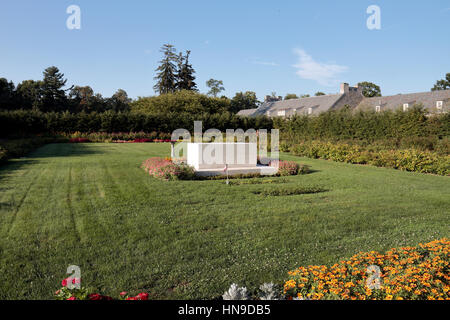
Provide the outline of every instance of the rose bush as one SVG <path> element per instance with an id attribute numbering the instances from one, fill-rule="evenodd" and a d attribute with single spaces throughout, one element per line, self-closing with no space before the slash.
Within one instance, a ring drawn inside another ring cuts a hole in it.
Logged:
<path id="1" fill-rule="evenodd" d="M 165 158 L 154 157 L 148 159 L 143 162 L 142 166 L 147 173 L 152 176 L 159 179 L 164 180 L 190 180 L 195 178 L 195 173 L 193 168 L 187 165 L 183 164 L 174 163 L 171 159 Z"/>

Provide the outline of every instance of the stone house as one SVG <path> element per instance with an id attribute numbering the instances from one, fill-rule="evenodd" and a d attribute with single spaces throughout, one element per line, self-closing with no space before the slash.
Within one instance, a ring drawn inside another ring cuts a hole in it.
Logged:
<path id="1" fill-rule="evenodd" d="M 241 110 L 238 114 L 240 116 L 252 116 L 265 115 L 271 117 L 290 117 L 294 115 L 316 115 L 322 112 L 333 110 L 337 110 L 347 105 L 354 109 L 371 110 L 379 112 L 386 110 L 393 110 L 399 108 L 405 111 L 414 105 L 421 104 L 432 113 L 439 113 L 448 112 L 450 101 L 450 90 L 418 93 L 390 96 L 383 97 L 365 98 L 362 93 L 362 88 L 357 86 L 352 87 L 346 83 L 342 83 L 338 94 L 325 95 L 298 99 L 282 100 L 282 97 L 275 97 L 267 96 L 264 102 L 256 109 Z"/>

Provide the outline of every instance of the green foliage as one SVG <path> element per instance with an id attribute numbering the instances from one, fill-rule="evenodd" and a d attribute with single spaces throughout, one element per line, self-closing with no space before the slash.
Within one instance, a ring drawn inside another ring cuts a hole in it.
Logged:
<path id="1" fill-rule="evenodd" d="M 299 99 L 299 98 L 296 94 L 292 94 L 288 93 L 284 98 L 284 100 Z"/>
<path id="2" fill-rule="evenodd" d="M 178 113 L 187 113 L 199 115 L 205 113 L 213 114 L 216 113 L 224 113 L 230 109 L 230 102 L 228 99 L 224 99 L 211 97 L 196 92 L 185 90 L 180 91 L 163 95 L 150 97 L 140 97 L 130 105 L 132 111 L 138 111 L 153 114 Z"/>
<path id="3" fill-rule="evenodd" d="M 148 133 L 155 132 L 159 134 L 171 134 L 175 129 L 183 128 L 193 132 L 194 121 L 203 121 L 203 128 L 215 128 L 221 131 L 232 128 L 246 130 L 250 128 L 259 129 L 272 128 L 272 119 L 263 116 L 252 118 L 241 117 L 227 112 L 209 114 L 211 113 L 172 112 L 155 114 L 144 112 L 123 112 L 107 111 L 102 113 L 92 112 L 71 113 L 67 112 L 59 113 L 53 112 L 45 113 L 33 110 L 18 110 L 14 111 L 0 111 L 0 137 L 7 137 L 17 133 L 17 128 L 21 128 L 21 134 L 52 134 L 82 132 L 86 133 L 99 132 L 113 133 L 118 132 L 144 132 Z M 170 95 L 164 95 L 157 98 L 163 98 Z M 220 101 L 215 101 L 220 108 Z M 211 108 L 218 107 L 211 104 Z"/>
<path id="4" fill-rule="evenodd" d="M 401 150 L 384 150 L 374 151 L 369 147 L 365 147 L 343 143 L 315 141 L 309 141 L 294 146 L 291 152 L 295 155 L 300 156 L 304 156 L 316 159 L 324 159 L 355 164 L 365 164 L 402 170 L 407 171 L 445 175 L 450 175 L 450 155 L 441 156 L 432 152 L 413 149 Z"/>
<path id="5" fill-rule="evenodd" d="M 396 111 L 387 111 L 379 113 L 371 111 L 360 111 L 354 112 L 348 109 L 344 109 L 337 111 L 330 111 L 319 114 L 317 117 L 312 117 L 297 115 L 287 119 L 281 118 L 277 118 L 273 119 L 274 127 L 280 129 L 280 139 L 292 145 L 305 140 L 316 139 L 337 140 L 341 141 L 346 140 L 359 140 L 368 142 L 368 143 L 379 140 L 394 139 L 401 139 L 411 137 L 443 137 L 450 136 L 450 114 L 437 115 L 428 117 L 426 110 L 418 106 L 412 108 L 406 112 L 400 110 Z"/>
<path id="6" fill-rule="evenodd" d="M 256 93 L 251 91 L 246 91 L 245 93 L 241 92 L 237 92 L 235 96 L 231 99 L 230 104 L 229 111 L 235 113 L 239 112 L 240 110 L 249 109 L 254 109 L 258 107 L 260 102 L 258 100 L 256 96 Z"/>
<path id="7" fill-rule="evenodd" d="M 160 51 L 163 53 L 163 57 L 161 61 L 159 61 L 160 64 L 156 70 L 157 74 L 154 78 L 157 82 L 153 87 L 156 93 L 163 94 L 174 92 L 176 90 L 177 76 L 177 71 L 176 66 L 178 63 L 178 58 L 176 54 L 176 50 L 173 45 L 169 44 L 164 44 Z"/>
<path id="8" fill-rule="evenodd" d="M 195 72 L 191 64 L 189 64 L 189 58 L 190 52 L 189 49 L 184 57 L 180 51 L 178 59 L 178 68 L 176 88 L 179 90 L 188 90 L 197 91 L 196 83 L 194 82 L 195 78 Z"/>
<path id="9" fill-rule="evenodd" d="M 8 80 L 4 78 L 0 78 L 0 108 L 5 109 L 13 109 L 15 102 L 16 102 L 15 97 L 15 86 L 13 82 Z"/>
<path id="10" fill-rule="evenodd" d="M 362 94 L 366 97 L 377 97 L 381 96 L 381 90 L 379 86 L 373 83 L 369 82 L 361 82 L 357 84 L 359 85 L 358 86 L 363 88 L 362 90 Z"/>
<path id="11" fill-rule="evenodd" d="M 65 142 L 69 140 L 64 138 L 48 137 L 33 137 L 31 138 L 9 139 L 0 140 L 0 163 L 3 163 L 12 158 L 18 158 L 26 156 L 30 152 L 45 144 L 59 142 Z"/>
<path id="12" fill-rule="evenodd" d="M 17 99 L 17 105 L 24 109 L 39 109 L 41 105 L 42 101 L 42 81 L 25 80 L 18 84 L 16 91 Z"/>
<path id="13" fill-rule="evenodd" d="M 225 90 L 225 88 L 223 86 L 223 81 L 221 80 L 209 79 L 206 83 L 206 85 L 210 88 L 210 92 L 209 90 L 208 94 L 214 96 L 212 97 L 217 97 L 217 96 L 220 92 Z"/>
<path id="14" fill-rule="evenodd" d="M 327 95 L 325 93 L 318 91 L 320 92 L 316 92 L 315 95 L 316 96 L 320 96 Z"/>
<path id="15" fill-rule="evenodd" d="M 62 112 L 66 111 L 75 112 L 103 112 L 107 110 L 122 111 L 128 111 L 131 100 L 123 89 L 119 89 L 111 98 L 103 98 L 101 94 L 96 94 L 90 86 L 73 86 L 66 90 L 63 89 L 67 80 L 63 79 L 64 75 L 55 67 L 49 67 L 44 72 L 44 80 L 26 80 L 19 83 L 16 89 L 12 81 L 8 82 L 5 78 L 0 78 L 0 110 L 39 110 L 45 112 Z M 68 95 L 65 94 L 68 90 Z"/>
<path id="16" fill-rule="evenodd" d="M 59 111 L 64 110 L 67 104 L 67 98 L 65 92 L 62 88 L 66 85 L 67 79 L 64 79 L 64 74 L 60 72 L 58 68 L 53 66 L 46 69 L 43 73 L 44 77 L 41 88 L 42 92 L 42 104 L 41 109 L 44 111 Z"/>
<path id="17" fill-rule="evenodd" d="M 436 82 L 435 86 L 431 89 L 432 91 L 445 90 L 450 89 L 450 73 L 447 73 L 445 79 L 439 80 Z"/>
<path id="18" fill-rule="evenodd" d="M 278 170 L 277 175 L 282 176 L 298 175 L 300 169 L 300 165 L 296 162 L 292 161 L 284 161 L 280 160 L 282 161 L 278 161 Z"/>

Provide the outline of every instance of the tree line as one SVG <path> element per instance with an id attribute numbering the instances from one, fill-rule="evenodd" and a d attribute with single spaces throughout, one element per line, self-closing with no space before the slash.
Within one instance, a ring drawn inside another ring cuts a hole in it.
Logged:
<path id="1" fill-rule="evenodd" d="M 36 110 L 44 112 L 70 112 L 75 113 L 104 112 L 110 110 L 121 112 L 131 111 L 135 108 L 144 109 L 148 112 L 163 113 L 169 109 L 179 111 L 175 109 L 190 109 L 185 108 L 189 101 L 196 100 L 198 112 L 211 112 L 210 105 L 222 105 L 215 112 L 227 112 L 236 113 L 241 110 L 257 108 L 261 104 L 254 91 L 238 92 L 231 99 L 225 96 L 219 96 L 225 89 L 222 80 L 209 79 L 206 84 L 209 89 L 206 95 L 199 93 L 196 82 L 195 71 L 190 61 L 191 51 L 178 52 L 172 44 L 164 44 L 161 49 L 162 57 L 156 70 L 155 83 L 153 88 L 157 95 L 138 99 L 134 101 L 128 97 L 126 90 L 118 89 L 110 98 L 105 98 L 100 93 L 95 93 L 90 86 L 72 86 L 66 89 L 67 80 L 57 67 L 53 66 L 44 70 L 42 80 L 24 80 L 16 86 L 13 82 L 0 77 L 0 110 Z M 370 82 L 361 82 L 357 84 L 362 88 L 363 95 L 367 97 L 381 96 L 381 90 L 379 86 Z M 437 81 L 432 91 L 450 89 L 450 73 L 447 73 L 445 78 Z M 285 100 L 310 97 L 309 93 L 300 95 L 292 94 L 286 94 Z M 168 100 L 180 104 L 176 106 L 161 104 L 159 98 L 168 95 Z M 315 96 L 325 95 L 325 93 L 318 91 Z M 272 96 L 278 98 L 273 91 Z M 187 101 L 182 100 L 187 97 Z"/>
<path id="2" fill-rule="evenodd" d="M 90 112 L 94 111 L 101 112 L 109 110 L 122 111 L 129 110 L 129 103 L 131 102 L 125 90 L 121 89 L 117 90 L 110 98 L 104 98 L 100 93 L 94 93 L 93 89 L 89 86 L 73 86 L 64 90 L 67 80 L 57 67 L 52 66 L 44 70 L 42 80 L 25 80 L 15 86 L 13 82 L 4 78 L 0 78 L 0 109 L 7 110 L 15 110 L 19 109 L 30 110 L 38 110 L 44 112 Z"/>

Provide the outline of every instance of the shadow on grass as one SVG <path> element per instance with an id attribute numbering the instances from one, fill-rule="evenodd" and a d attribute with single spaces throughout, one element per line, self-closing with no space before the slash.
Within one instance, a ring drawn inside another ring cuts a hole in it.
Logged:
<path id="1" fill-rule="evenodd" d="M 15 206 L 14 205 L 13 203 L 1 202 L 0 203 L 0 210 L 4 210 L 5 209 L 7 210 Z"/>
<path id="2" fill-rule="evenodd" d="M 15 171 L 21 169 L 25 166 L 41 163 L 47 158 L 82 156 L 87 156 L 95 154 L 102 154 L 106 153 L 98 148 L 91 147 L 86 144 L 53 143 L 42 146 L 23 157 L 10 159 L 5 162 L 0 164 L 0 181 L 4 179 L 6 175 L 10 174 Z"/>
<path id="3" fill-rule="evenodd" d="M 0 181 L 4 179 L 5 176 L 17 170 L 21 169 L 25 166 L 37 163 L 39 161 L 35 160 L 15 159 L 11 159 L 6 162 L 1 164 L 0 167 Z M 0 192 L 7 190 L 4 186 L 0 187 Z"/>
<path id="4" fill-rule="evenodd" d="M 85 143 L 52 143 L 44 146 L 32 152 L 27 156 L 30 158 L 37 158 L 35 159 L 44 158 L 66 157 L 81 156 L 87 156 L 97 154 L 102 154 L 106 153 L 93 144 Z"/>

